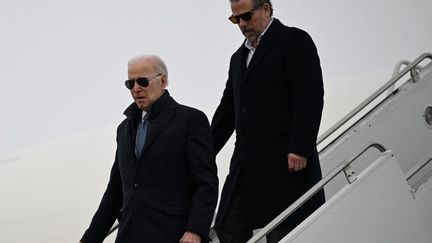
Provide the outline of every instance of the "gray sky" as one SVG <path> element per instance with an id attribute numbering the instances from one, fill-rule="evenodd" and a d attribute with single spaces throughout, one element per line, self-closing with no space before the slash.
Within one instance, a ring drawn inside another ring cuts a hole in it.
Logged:
<path id="1" fill-rule="evenodd" d="M 178 101 L 204 110 L 210 119 L 221 96 L 226 80 L 229 57 L 239 46 L 243 38 L 237 27 L 228 22 L 227 18 L 230 13 L 228 1 L 170 1 L 166 0 L 150 1 L 64 1 L 44 0 L 38 1 L 19 0 L 0 2 L 0 108 L 2 115 L 0 130 L 0 155 L 12 154 L 17 150 L 97 128 L 114 125 L 123 119 L 122 112 L 131 100 L 123 84 L 126 77 L 126 63 L 130 57 L 140 54 L 159 54 L 167 63 L 170 74 L 170 92 Z M 310 33 L 317 45 L 321 59 L 326 90 L 322 132 L 390 78 L 395 63 L 403 59 L 413 59 L 423 52 L 432 52 L 432 34 L 430 30 L 432 2 L 428 0 L 398 1 L 382 0 L 345 1 L 339 0 L 317 1 L 296 1 L 274 0 L 275 16 L 287 25 L 303 28 Z"/>

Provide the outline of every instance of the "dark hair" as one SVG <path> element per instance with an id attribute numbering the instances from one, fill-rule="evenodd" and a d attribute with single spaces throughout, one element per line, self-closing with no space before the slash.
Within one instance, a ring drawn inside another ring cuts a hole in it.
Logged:
<path id="1" fill-rule="evenodd" d="M 273 16 L 273 8 L 272 4 L 270 0 L 251 0 L 254 8 L 259 7 L 265 4 L 266 2 L 270 7 L 270 17 Z M 238 1 L 240 0 L 230 0 L 230 2 Z"/>

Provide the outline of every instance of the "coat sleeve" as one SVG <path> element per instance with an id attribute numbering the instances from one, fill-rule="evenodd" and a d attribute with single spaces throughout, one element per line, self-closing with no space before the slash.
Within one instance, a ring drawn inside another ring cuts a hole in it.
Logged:
<path id="1" fill-rule="evenodd" d="M 215 149 L 216 154 L 221 150 L 230 137 L 234 131 L 235 122 L 234 103 L 233 89 L 231 73 L 231 68 L 229 72 L 229 77 L 227 81 L 220 103 L 217 108 L 211 122 L 211 130 L 213 138 Z M 231 61 L 232 64 L 232 58 Z"/>
<path id="2" fill-rule="evenodd" d="M 204 113 L 200 112 L 195 113 L 188 126 L 187 153 L 189 169 L 193 186 L 193 191 L 188 221 L 185 229 L 198 234 L 207 238 L 217 202 L 218 194 L 218 187 L 217 168 L 215 162 L 215 153 L 209 125 L 207 118 Z"/>
<path id="3" fill-rule="evenodd" d="M 116 159 L 114 163 L 112 168 L 108 185 L 98 208 L 94 216 L 93 217 L 89 227 L 84 234 L 80 242 L 87 243 L 102 243 L 119 214 L 121 208 L 122 200 L 122 192 L 120 175 L 117 158 L 116 154 Z"/>
<path id="4" fill-rule="evenodd" d="M 291 37 L 293 43 L 289 49 L 289 54 L 286 55 L 287 63 L 290 67 L 290 94 L 292 105 L 292 110 L 291 135 L 289 141 L 289 152 L 307 156 L 311 155 L 316 149 L 316 141 L 321 119 L 323 104 L 323 98 L 324 92 L 323 88 L 322 73 L 319 58 L 316 47 L 311 38 L 307 33 L 301 30 L 297 29 Z"/>

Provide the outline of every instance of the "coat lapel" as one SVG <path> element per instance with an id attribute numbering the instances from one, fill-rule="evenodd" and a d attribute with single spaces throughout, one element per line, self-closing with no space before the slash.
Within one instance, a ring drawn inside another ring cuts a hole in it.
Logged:
<path id="1" fill-rule="evenodd" d="M 175 103 L 172 99 L 168 99 L 165 105 L 157 116 L 149 120 L 149 125 L 147 137 L 142 153 L 142 156 L 146 151 L 152 144 L 160 134 L 166 127 L 175 115 L 175 110 L 176 108 Z"/>
<path id="2" fill-rule="evenodd" d="M 277 40 L 273 36 L 280 30 L 282 25 L 279 20 L 275 19 L 274 19 L 272 23 L 266 32 L 262 37 L 258 46 L 256 49 L 254 54 L 244 74 L 242 80 L 241 78 L 241 83 L 244 82 L 255 68 L 261 61 L 269 51 L 269 50 L 273 45 L 274 47 L 273 43 Z M 244 61 L 244 66 L 246 65 L 246 61 Z"/>
<path id="3" fill-rule="evenodd" d="M 249 50 L 244 46 L 244 42 L 242 46 L 240 49 L 239 53 L 240 58 L 238 58 L 238 63 L 237 65 L 242 68 L 240 68 L 241 72 L 241 74 L 243 77 L 246 71 L 246 68 L 247 58 Z"/>
<path id="4" fill-rule="evenodd" d="M 127 152 L 133 160 L 136 160 L 135 145 L 135 139 L 137 130 L 137 126 L 139 119 L 140 116 L 141 118 L 142 113 L 134 102 L 125 110 L 124 114 L 127 116 L 126 130 L 125 128 L 124 141 L 128 142 L 127 143 L 127 145 L 123 147 L 128 150 Z"/>

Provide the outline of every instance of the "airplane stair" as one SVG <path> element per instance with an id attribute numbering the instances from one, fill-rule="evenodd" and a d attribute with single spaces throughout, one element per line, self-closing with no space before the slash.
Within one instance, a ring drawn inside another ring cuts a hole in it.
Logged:
<path id="1" fill-rule="evenodd" d="M 273 229 L 324 186 L 328 201 L 279 242 L 395 242 L 432 242 L 432 162 L 432 99 L 432 54 L 425 53 L 412 62 L 402 61 L 395 67 L 394 77 L 321 136 L 318 141 L 322 171 L 324 178 L 247 242 L 265 242 L 265 235 Z M 401 65 L 407 66 L 400 72 Z"/>

